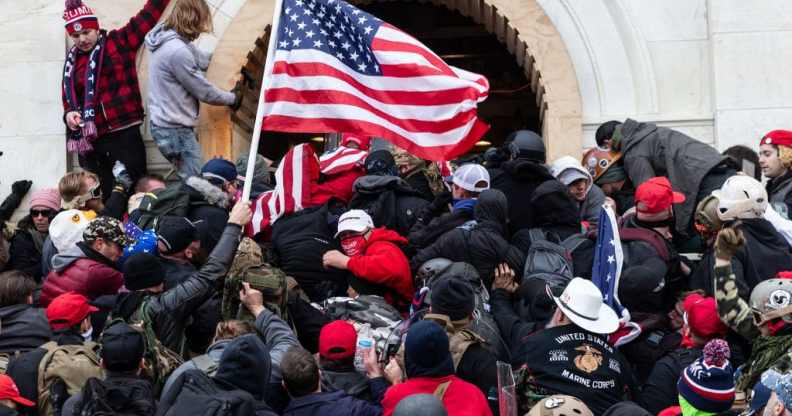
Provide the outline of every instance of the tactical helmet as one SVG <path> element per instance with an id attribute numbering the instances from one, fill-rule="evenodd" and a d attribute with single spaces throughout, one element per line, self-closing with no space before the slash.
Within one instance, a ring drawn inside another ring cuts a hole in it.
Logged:
<path id="1" fill-rule="evenodd" d="M 534 132 L 529 130 L 519 130 L 510 134 L 505 141 L 507 143 L 513 158 L 518 158 L 525 159 L 539 163 L 546 164 L 546 148 L 543 140 L 541 136 Z"/>
<path id="2" fill-rule="evenodd" d="M 755 322 L 757 326 L 761 325 L 766 322 L 781 317 L 785 322 L 792 323 L 792 279 L 784 278 L 773 278 L 761 282 L 755 286 L 750 296 L 749 304 L 755 315 Z"/>
<path id="3" fill-rule="evenodd" d="M 453 263 L 451 260 L 444 258 L 434 258 L 423 263 L 418 269 L 416 273 L 416 282 L 422 285 L 426 284 L 448 268 Z"/>
<path id="4" fill-rule="evenodd" d="M 719 202 L 718 207 L 718 215 L 721 220 L 726 221 L 738 219 L 749 219 L 762 218 L 766 210 L 768 203 L 768 199 L 767 192 L 760 182 L 751 177 L 743 175 L 736 175 L 727 179 L 720 190 L 713 191 L 712 195 L 718 198 Z"/>
<path id="5" fill-rule="evenodd" d="M 591 410 L 579 399 L 575 397 L 566 395 L 553 395 L 542 399 L 532 408 L 526 416 L 593 416 Z"/>
<path id="6" fill-rule="evenodd" d="M 393 413 L 393 416 L 411 416 L 415 415 L 436 416 L 447 416 L 447 412 L 443 405 L 442 401 L 433 394 L 413 394 L 405 398 L 398 403 Z"/>
<path id="7" fill-rule="evenodd" d="M 723 221 L 719 218 L 718 211 L 719 202 L 717 197 L 710 195 L 700 201 L 696 209 L 695 216 L 695 225 L 698 232 L 703 235 L 712 235 L 721 229 L 723 225 Z"/>
<path id="8" fill-rule="evenodd" d="M 601 149 L 596 147 L 590 149 L 584 153 L 581 163 L 585 169 L 587 169 L 595 181 L 611 166 L 621 159 L 621 153 Z"/>

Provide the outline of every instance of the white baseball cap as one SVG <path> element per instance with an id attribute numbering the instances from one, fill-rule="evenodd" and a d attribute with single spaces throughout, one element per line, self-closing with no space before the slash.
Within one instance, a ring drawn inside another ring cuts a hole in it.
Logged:
<path id="1" fill-rule="evenodd" d="M 72 209 L 61 212 L 54 217 L 49 228 L 49 235 L 53 244 L 59 253 L 63 253 L 75 246 L 79 242 L 83 241 L 83 234 L 89 223 L 97 216 L 91 211 L 81 211 L 76 209 Z"/>
<path id="2" fill-rule="evenodd" d="M 361 233 L 369 229 L 374 228 L 373 222 L 370 216 L 365 211 L 357 209 L 353 209 L 342 214 L 339 219 L 337 232 L 335 235 L 336 239 L 341 233 L 350 231 L 358 233 Z"/>
<path id="3" fill-rule="evenodd" d="M 488 171 L 481 165 L 473 163 L 469 163 L 461 166 L 454 171 L 452 183 L 470 192 L 481 192 L 490 188 L 490 177 Z M 481 182 L 485 182 L 483 186 L 478 186 Z"/>
<path id="4" fill-rule="evenodd" d="M 576 276 L 567 285 L 560 297 L 554 297 L 548 285 L 547 292 L 554 300 L 558 307 L 573 323 L 585 330 L 599 334 L 609 334 L 615 332 L 619 325 L 619 320 L 614 310 L 603 302 L 601 292 L 593 282 Z"/>

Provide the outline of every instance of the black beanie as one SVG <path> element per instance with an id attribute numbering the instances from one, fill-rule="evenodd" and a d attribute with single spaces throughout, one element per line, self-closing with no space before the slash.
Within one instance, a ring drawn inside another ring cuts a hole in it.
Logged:
<path id="1" fill-rule="evenodd" d="M 663 308 L 665 278 L 663 271 L 666 269 L 660 260 L 649 259 L 643 264 L 625 268 L 619 280 L 619 286 L 618 293 L 620 302 L 632 312 L 639 312 L 656 313 L 660 312 Z"/>
<path id="2" fill-rule="evenodd" d="M 131 291 L 141 290 L 159 285 L 165 280 L 165 271 L 158 259 L 154 255 L 147 253 L 136 253 L 127 259 L 124 265 L 124 286 Z"/>
<path id="3" fill-rule="evenodd" d="M 432 312 L 439 314 L 446 315 L 453 321 L 461 320 L 467 318 L 473 313 L 475 306 L 475 299 L 473 290 L 469 283 L 456 277 L 446 277 L 433 284 L 431 288 L 431 304 Z"/>
<path id="4" fill-rule="evenodd" d="M 124 372 L 134 371 L 138 369 L 145 350 L 143 335 L 126 323 L 120 322 L 112 325 L 104 330 L 101 337 L 101 350 L 100 355 L 105 366 L 109 371 Z"/>

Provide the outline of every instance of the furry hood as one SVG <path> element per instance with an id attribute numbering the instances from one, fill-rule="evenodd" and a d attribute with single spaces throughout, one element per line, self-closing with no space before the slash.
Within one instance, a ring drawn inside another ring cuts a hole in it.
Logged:
<path id="1" fill-rule="evenodd" d="M 230 206 L 230 198 L 224 191 L 205 179 L 193 176 L 187 179 L 186 185 L 195 192 L 191 192 L 191 199 L 202 199 L 209 204 L 215 206 L 226 209 Z"/>

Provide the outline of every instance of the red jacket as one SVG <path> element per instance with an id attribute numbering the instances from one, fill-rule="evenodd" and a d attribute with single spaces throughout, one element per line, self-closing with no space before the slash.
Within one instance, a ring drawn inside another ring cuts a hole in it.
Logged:
<path id="1" fill-rule="evenodd" d="M 106 32 L 107 39 L 102 66 L 97 87 L 98 93 L 95 122 L 100 137 L 109 132 L 141 123 L 144 117 L 142 102 L 138 81 L 136 63 L 137 50 L 143 45 L 145 35 L 154 27 L 171 0 L 148 0 L 140 12 L 121 28 Z M 75 87 L 77 100 L 81 105 L 84 99 L 85 76 L 88 54 L 79 53 L 76 60 L 75 79 Z M 62 97 L 64 113 L 82 110 L 79 108 L 70 108 L 65 98 L 65 93 L 62 88 Z"/>
<path id="2" fill-rule="evenodd" d="M 391 416 L 397 405 L 401 400 L 410 395 L 424 393 L 433 395 L 440 384 L 450 380 L 451 382 L 444 394 L 442 400 L 449 416 L 492 416 L 492 412 L 484 395 L 476 386 L 460 379 L 453 375 L 440 378 L 433 378 L 419 377 L 410 379 L 403 383 L 392 386 L 386 392 L 382 402 L 384 416 Z"/>
<path id="3" fill-rule="evenodd" d="M 372 233 L 361 253 L 350 258 L 348 264 L 348 270 L 357 277 L 373 283 L 381 284 L 390 288 L 400 296 L 402 301 L 409 303 L 414 295 L 414 291 L 411 272 L 408 260 L 397 244 L 407 244 L 407 240 L 395 232 L 384 228 L 375 228 Z"/>
<path id="4" fill-rule="evenodd" d="M 123 286 L 123 276 L 121 272 L 107 265 L 88 258 L 79 258 L 60 272 L 53 270 L 49 273 L 42 288 L 39 303 L 41 307 L 45 307 L 57 296 L 72 291 L 86 296 L 89 300 L 93 300 L 100 296 L 114 294 Z"/>

